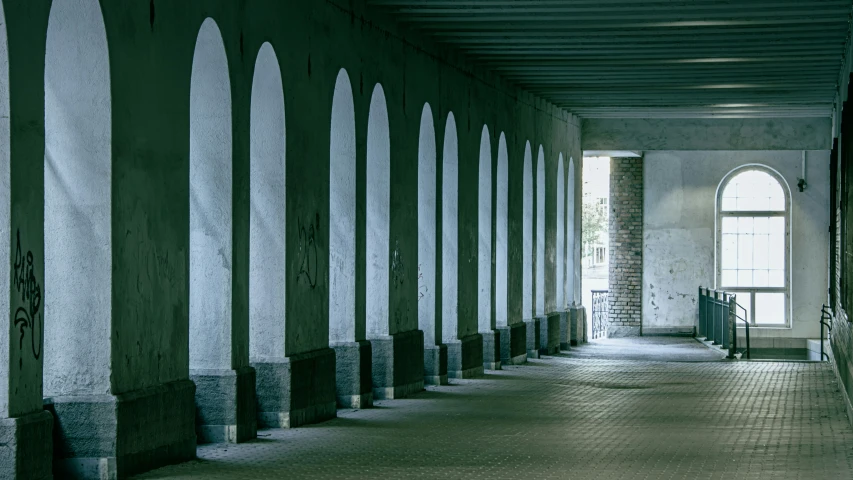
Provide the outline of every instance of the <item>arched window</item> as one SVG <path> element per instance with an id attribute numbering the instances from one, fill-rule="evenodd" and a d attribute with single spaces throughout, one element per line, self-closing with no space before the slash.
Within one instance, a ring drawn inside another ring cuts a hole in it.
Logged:
<path id="1" fill-rule="evenodd" d="M 342 68 L 338 74 L 333 95 L 330 141 L 330 164 L 329 261 L 329 320 L 329 339 L 331 344 L 355 341 L 356 336 L 355 327 L 356 318 L 355 309 L 356 230 L 355 226 L 356 204 L 356 141 L 355 112 L 351 84 L 346 71 Z"/>
<path id="2" fill-rule="evenodd" d="M 49 292 L 49 301 L 44 301 L 44 396 L 110 393 L 110 384 L 112 263 L 111 186 L 111 109 L 108 43 L 100 6 L 97 0 L 53 1 L 49 16 L 46 43 L 44 80 L 45 108 L 44 208 L 45 292 Z"/>
<path id="3" fill-rule="evenodd" d="M 760 165 L 746 165 L 730 173 L 719 185 L 717 200 L 717 288 L 737 294 L 737 302 L 749 312 L 749 320 L 753 325 L 768 326 L 789 326 L 790 296 L 789 266 L 790 250 L 790 194 L 786 183 L 776 171 Z"/>
<path id="4" fill-rule="evenodd" d="M 224 44 L 218 27 L 213 19 L 208 18 L 203 22 L 197 38 L 193 60 L 190 96 L 190 369 L 231 369 L 232 262 L 232 133 L 230 80 Z"/>
<path id="5" fill-rule="evenodd" d="M 280 68 L 274 49 L 269 43 L 263 43 L 256 59 L 251 98 L 250 139 L 250 265 L 249 283 L 250 355 L 254 361 L 265 358 L 280 358 L 285 356 L 285 254 L 285 203 L 286 195 L 285 170 L 286 140 L 284 98 Z"/>
<path id="6" fill-rule="evenodd" d="M 454 116 L 451 111 L 447 118 L 444 136 L 444 143 L 442 155 L 442 244 L 441 248 L 442 264 L 442 338 L 443 344 L 458 340 L 458 188 L 458 145 L 457 128 Z"/>
<path id="7" fill-rule="evenodd" d="M 522 223 L 523 233 L 523 314 L 523 318 L 527 319 L 535 317 L 533 296 L 534 274 L 534 225 L 533 221 L 534 203 L 533 172 L 533 163 L 531 147 L 528 140 L 525 145 L 523 165 L 523 219 Z"/>
<path id="8" fill-rule="evenodd" d="M 377 84 L 374 89 L 370 105 L 367 136 L 366 195 L 366 308 L 367 334 L 372 337 L 388 335 L 390 326 L 388 313 L 389 303 L 390 211 L 390 139 L 388 115 L 384 91 L 381 85 Z"/>
<path id="9" fill-rule="evenodd" d="M 491 314 L 491 281 L 492 247 L 491 236 L 492 230 L 491 226 L 492 220 L 491 196 L 492 188 L 492 163 L 490 137 L 488 127 L 484 126 L 481 134 L 479 168 L 478 225 L 478 326 L 480 332 L 490 332 L 494 327 Z"/>
<path id="10" fill-rule="evenodd" d="M 496 251 L 495 268 L 495 321 L 497 326 L 506 326 L 508 322 L 508 252 L 507 248 L 508 232 L 508 155 L 505 135 L 502 131 L 499 138 L 496 181 L 496 220 L 495 247 Z"/>
<path id="11" fill-rule="evenodd" d="M 419 329 L 423 331 L 425 345 L 433 345 L 441 343 L 441 332 L 436 331 L 435 313 L 436 297 L 435 290 L 436 278 L 435 273 L 436 259 L 436 142 L 432 111 L 429 104 L 425 104 L 422 113 L 419 140 L 418 175 L 418 267 L 419 271 L 418 290 L 418 319 Z"/>
<path id="12" fill-rule="evenodd" d="M 535 283 L 536 297 L 535 316 L 541 316 L 545 314 L 545 157 L 543 148 L 540 144 L 538 152 L 536 183 L 536 235 L 535 239 L 536 249 L 536 278 Z"/>
<path id="13" fill-rule="evenodd" d="M 565 307 L 565 281 L 566 262 L 565 245 L 565 231 L 566 227 L 565 218 L 565 186 L 563 156 L 561 152 L 558 159 L 557 176 L 557 182 L 556 211 L 557 217 L 556 248 L 556 306 L 557 310 L 563 310 Z"/>
<path id="14" fill-rule="evenodd" d="M 575 267 L 574 259 L 575 245 L 575 168 L 572 156 L 570 157 L 568 169 L 567 196 L 567 259 L 566 261 L 567 267 L 566 305 L 570 305 L 575 302 L 574 293 Z"/>

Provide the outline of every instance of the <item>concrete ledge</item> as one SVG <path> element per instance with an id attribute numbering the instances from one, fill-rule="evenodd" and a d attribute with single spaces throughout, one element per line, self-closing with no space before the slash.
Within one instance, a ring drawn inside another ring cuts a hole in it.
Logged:
<path id="1" fill-rule="evenodd" d="M 688 327 L 675 327 L 645 328 L 641 331 L 643 336 L 669 336 L 690 337 L 694 337 L 696 333 L 694 328 L 696 327 L 690 326 Z"/>
<path id="2" fill-rule="evenodd" d="M 247 441 L 257 437 L 257 423 L 255 393 L 256 376 L 253 367 L 245 367 L 237 370 L 194 370 L 190 372 L 190 378 L 196 385 L 195 401 L 196 405 L 196 430 L 198 443 L 235 443 Z"/>
<path id="3" fill-rule="evenodd" d="M 635 337 L 639 337 L 641 334 L 641 330 L 639 326 L 619 326 L 609 325 L 607 329 L 607 338 L 616 338 Z"/>
<path id="4" fill-rule="evenodd" d="M 441 344 L 439 345 L 424 345 L 424 383 L 432 385 L 448 385 L 448 350 L 447 345 Z"/>
<path id="5" fill-rule="evenodd" d="M 483 365 L 485 370 L 501 370 L 501 345 L 500 330 L 492 330 L 487 332 L 479 332 L 483 340 Z"/>
<path id="6" fill-rule="evenodd" d="M 321 422 L 336 417 L 335 364 L 335 352 L 330 347 L 277 359 L 270 359 L 253 363 L 257 377 L 256 385 L 258 421 L 259 426 L 270 428 L 291 428 L 306 424 Z"/>
<path id="7" fill-rule="evenodd" d="M 196 442 L 195 421 L 195 384 L 187 379 L 142 390 L 116 395 L 102 395 L 55 397 L 46 399 L 46 409 L 53 413 L 55 422 L 54 437 L 54 473 L 59 478 L 79 478 L 106 479 L 121 478 L 170 464 L 185 461 L 195 457 Z"/>
<path id="8" fill-rule="evenodd" d="M 568 350 L 570 346 L 570 334 L 569 315 L 568 311 L 559 311 L 559 350 Z"/>
<path id="9" fill-rule="evenodd" d="M 369 341 L 364 340 L 357 342 L 334 344 L 330 346 L 335 352 L 335 376 L 337 405 L 342 408 L 367 408 L 372 406 L 373 402 L 372 375 L 372 347 Z"/>
<path id="10" fill-rule="evenodd" d="M 528 359 L 539 359 L 540 341 L 540 324 L 538 319 L 534 319 L 524 320 L 523 322 L 526 328 L 526 346 Z"/>
<path id="11" fill-rule="evenodd" d="M 53 449 L 52 433 L 54 420 L 52 415 L 45 411 L 40 411 L 23 416 L 11 418 L 0 418 L 0 478 L 9 479 L 23 479 L 48 480 L 53 478 L 52 471 Z"/>
<path id="12" fill-rule="evenodd" d="M 423 332 L 419 330 L 406 331 L 387 336 L 371 338 L 372 349 L 373 353 L 372 385 L 374 400 L 402 398 L 423 390 L 424 378 L 424 347 Z"/>
<path id="13" fill-rule="evenodd" d="M 560 321 L 560 317 L 559 313 L 553 313 L 546 316 L 536 317 L 540 325 L 540 346 L 539 351 L 540 355 L 548 355 L 558 353 L 559 349 Z"/>
<path id="14" fill-rule="evenodd" d="M 483 358 L 483 343 L 481 335 L 474 334 L 459 340 L 447 343 L 448 351 L 448 376 L 451 378 L 473 378 L 482 376 L 484 373 Z"/>
<path id="15" fill-rule="evenodd" d="M 516 365 L 526 363 L 527 359 L 527 326 L 522 322 L 497 328 L 500 334 L 500 357 L 502 365 Z"/>

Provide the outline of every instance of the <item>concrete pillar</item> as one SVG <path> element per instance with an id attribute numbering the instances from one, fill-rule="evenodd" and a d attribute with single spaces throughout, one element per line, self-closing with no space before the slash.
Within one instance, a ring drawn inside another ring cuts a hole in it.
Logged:
<path id="1" fill-rule="evenodd" d="M 640 336 L 642 326 L 643 212 L 643 158 L 611 158 L 610 188 L 609 247 L 610 251 L 609 274 L 609 314 L 608 337 Z"/>
<path id="2" fill-rule="evenodd" d="M 574 305 L 568 309 L 569 323 L 569 342 L 570 346 L 577 346 L 587 342 L 586 333 L 586 312 L 585 307 L 578 305 Z"/>

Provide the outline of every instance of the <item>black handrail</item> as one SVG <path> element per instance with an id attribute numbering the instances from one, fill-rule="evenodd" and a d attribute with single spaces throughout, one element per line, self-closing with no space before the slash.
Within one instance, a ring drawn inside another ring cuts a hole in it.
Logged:
<path id="1" fill-rule="evenodd" d="M 736 294 L 700 287 L 698 306 L 699 313 L 698 336 L 703 336 L 712 343 L 729 350 L 728 358 L 736 358 L 737 348 L 737 333 L 736 324 L 737 320 L 744 322 L 746 330 L 746 348 L 745 352 L 747 360 L 751 357 L 748 313 L 744 307 L 737 303 Z M 743 311 L 744 317 L 738 316 L 738 308 Z"/>
<path id="2" fill-rule="evenodd" d="M 738 303 L 734 304 L 744 312 L 744 317 L 739 316 L 735 312 L 735 317 L 745 323 L 746 350 L 745 351 L 746 359 L 750 359 L 750 336 L 749 329 L 750 325 L 748 319 L 748 313 L 745 308 Z"/>
<path id="3" fill-rule="evenodd" d="M 821 310 L 821 316 L 819 322 L 821 325 L 820 352 L 821 362 L 825 356 L 828 362 L 830 359 L 829 355 L 824 351 L 824 326 L 829 330 L 829 335 L 831 338 L 831 332 L 832 328 L 830 323 L 828 323 L 832 318 L 832 312 L 829 306 L 823 304 Z"/>

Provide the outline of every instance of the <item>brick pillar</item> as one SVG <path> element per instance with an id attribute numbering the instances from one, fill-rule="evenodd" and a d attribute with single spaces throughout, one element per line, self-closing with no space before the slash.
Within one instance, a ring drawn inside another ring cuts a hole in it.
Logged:
<path id="1" fill-rule="evenodd" d="M 609 241 L 610 258 L 609 263 L 609 316 L 608 337 L 640 336 L 641 332 L 643 221 L 643 158 L 612 158 L 610 166 L 610 196 Z"/>

